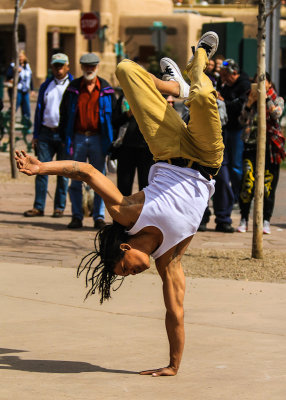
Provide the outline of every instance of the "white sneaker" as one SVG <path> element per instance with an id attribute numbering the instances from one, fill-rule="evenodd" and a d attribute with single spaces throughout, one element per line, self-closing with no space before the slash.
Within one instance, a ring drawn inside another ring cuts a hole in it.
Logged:
<path id="1" fill-rule="evenodd" d="M 179 98 L 186 99 L 188 98 L 189 94 L 190 87 L 189 86 L 184 79 L 178 66 L 174 61 L 169 58 L 165 57 L 160 60 L 160 67 L 163 74 L 162 79 L 162 80 L 167 81 L 175 81 L 179 83 L 180 91 Z"/>
<path id="2" fill-rule="evenodd" d="M 197 45 L 196 49 L 192 48 L 193 53 L 199 48 L 204 48 L 207 54 L 208 59 L 211 59 L 217 50 L 219 42 L 219 39 L 218 34 L 212 31 L 208 31 L 201 37 Z M 194 54 L 190 59 L 188 63 L 189 63 L 193 60 L 194 56 Z"/>
<path id="3" fill-rule="evenodd" d="M 241 219 L 240 224 L 237 229 L 237 232 L 244 233 L 248 231 L 248 221 L 244 220 L 246 219 Z"/>
<path id="4" fill-rule="evenodd" d="M 266 220 L 264 220 L 263 225 L 263 234 L 271 234 L 270 226 L 270 222 Z"/>

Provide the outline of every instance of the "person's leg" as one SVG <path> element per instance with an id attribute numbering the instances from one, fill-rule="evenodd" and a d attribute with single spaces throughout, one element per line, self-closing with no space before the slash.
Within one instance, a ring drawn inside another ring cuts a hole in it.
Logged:
<path id="1" fill-rule="evenodd" d="M 244 146 L 241 137 L 242 132 L 241 128 L 236 130 L 230 130 L 228 135 L 229 139 L 229 145 L 228 143 L 229 148 L 230 158 L 230 177 L 234 195 L 236 203 L 238 201 L 242 178 L 243 170 L 243 148 Z"/>
<path id="2" fill-rule="evenodd" d="M 153 77 L 145 70 L 137 64 L 129 60 L 124 60 L 117 65 L 116 74 L 118 79 L 137 122 L 140 130 L 144 137 L 155 160 L 164 160 L 175 157 L 181 157 L 181 136 L 188 134 L 185 123 L 182 120 L 177 112 L 167 102 L 156 87 L 156 85 L 163 85 L 159 88 L 166 93 L 169 87 L 171 91 L 179 87 L 178 83 L 173 81 L 165 82 L 159 80 Z"/>
<path id="3" fill-rule="evenodd" d="M 216 217 L 215 221 L 218 226 L 216 227 L 230 233 L 234 230 L 231 226 L 232 221 L 231 219 L 231 215 L 233 208 L 234 201 L 234 197 L 232 189 L 230 182 L 230 178 L 228 166 L 229 166 L 229 160 L 227 152 L 224 152 L 224 156 L 221 168 L 215 178 L 216 182 L 215 188 L 215 192 L 213 196 L 213 201 L 214 213 Z M 223 132 L 224 144 L 225 142 L 225 132 Z"/>
<path id="4" fill-rule="evenodd" d="M 21 105 L 22 103 L 22 93 L 19 89 L 17 92 L 16 108 L 16 112 Z"/>
<path id="5" fill-rule="evenodd" d="M 245 151 L 243 155 L 243 174 L 241 188 L 239 198 L 239 202 L 241 217 L 241 219 L 245 219 L 247 223 L 248 222 L 251 204 L 254 195 L 255 181 L 255 165 L 256 159 L 255 154 L 255 150 Z"/>
<path id="6" fill-rule="evenodd" d="M 57 176 L 57 182 L 55 195 L 54 200 L 54 211 L 56 210 L 60 211 L 64 211 L 66 204 L 66 199 L 68 187 L 68 182 L 69 182 L 68 178 L 61 176 Z M 62 142 L 59 137 L 57 133 L 53 138 L 54 150 L 56 155 L 56 159 L 59 160 L 64 160 L 65 158 L 64 146 L 63 146 Z"/>
<path id="7" fill-rule="evenodd" d="M 30 96 L 29 92 L 27 92 L 22 94 L 22 117 L 24 117 L 28 120 L 30 120 Z"/>
<path id="8" fill-rule="evenodd" d="M 207 228 L 206 226 L 209 221 L 210 221 L 211 211 L 208 204 L 205 210 L 200 224 L 198 230 L 198 231 L 203 232 L 205 232 Z"/>
<path id="9" fill-rule="evenodd" d="M 136 148 L 134 152 L 136 157 L 136 163 L 138 176 L 138 180 L 139 190 L 141 190 L 148 185 L 148 179 L 149 171 L 154 161 L 153 162 L 153 157 L 148 148 L 144 148 L 146 149 Z"/>
<path id="10" fill-rule="evenodd" d="M 124 196 L 128 196 L 132 194 L 132 188 L 135 175 L 136 167 L 135 159 L 134 154 L 134 149 L 130 148 L 122 147 L 119 152 L 118 158 L 117 173 L 117 186 L 120 191 Z"/>
<path id="11" fill-rule="evenodd" d="M 182 155 L 185 157 L 188 153 L 190 146 L 191 146 L 196 161 L 203 165 L 216 168 L 220 166 L 222 161 L 224 145 L 222 140 L 220 119 L 216 100 L 217 94 L 209 78 L 205 75 L 204 71 L 208 61 L 206 53 L 203 48 L 198 48 L 191 63 L 187 67 L 187 72 L 191 82 L 189 98 L 185 104 L 189 107 L 190 113 L 190 120 L 188 124 L 189 135 L 184 137 L 182 141 Z"/>
<path id="12" fill-rule="evenodd" d="M 47 191 L 48 183 L 48 175 L 37 175 L 35 181 L 35 195 L 34 208 L 41 211 L 44 211 L 45 207 Z M 44 129 L 41 129 L 39 138 L 38 143 L 38 159 L 42 162 L 47 162 L 51 161 L 54 155 L 54 151 L 52 146 L 49 140 L 48 134 L 44 132 Z"/>
<path id="13" fill-rule="evenodd" d="M 223 225 L 231 225 L 232 223 L 231 215 L 233 207 L 234 201 L 234 197 L 230 183 L 229 178 L 229 174 L 228 170 L 227 165 L 223 163 L 216 177 L 215 178 L 216 182 L 215 187 L 215 192 L 213 196 L 213 201 L 214 213 L 216 217 L 214 222 L 218 225 L 223 229 Z"/>
<path id="14" fill-rule="evenodd" d="M 269 163 L 269 165 L 267 165 L 265 169 L 264 188 L 264 208 L 263 213 L 264 217 L 263 219 L 270 222 L 273 213 L 275 201 L 275 194 L 279 178 L 280 169 L 280 165 L 278 164 Z"/>
<path id="15" fill-rule="evenodd" d="M 102 152 L 101 147 L 101 142 L 100 135 L 96 135 L 88 137 L 86 141 L 87 145 L 87 155 L 90 164 L 103 174 L 106 175 L 105 164 L 105 156 Z M 93 217 L 94 221 L 100 219 L 104 220 L 105 214 L 105 206 L 103 200 L 99 195 L 95 193 L 94 196 L 94 200 Z"/>
<path id="16" fill-rule="evenodd" d="M 82 182 L 80 181 L 72 180 L 71 184 L 68 190 L 72 207 L 72 217 L 82 221 L 83 217 L 82 200 Z M 87 158 L 87 138 L 83 135 L 79 134 L 75 134 L 74 141 L 74 156 L 73 158 L 75 161 L 86 162 Z"/>

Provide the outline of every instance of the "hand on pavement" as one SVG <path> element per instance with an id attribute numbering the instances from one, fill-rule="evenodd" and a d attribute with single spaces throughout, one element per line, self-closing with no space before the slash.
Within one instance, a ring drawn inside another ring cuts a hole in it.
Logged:
<path id="1" fill-rule="evenodd" d="M 163 368 L 156 369 L 150 370 L 142 371 L 141 370 L 140 375 L 152 375 L 153 377 L 164 376 L 174 376 L 177 374 L 177 370 L 171 367 L 165 367 Z"/>

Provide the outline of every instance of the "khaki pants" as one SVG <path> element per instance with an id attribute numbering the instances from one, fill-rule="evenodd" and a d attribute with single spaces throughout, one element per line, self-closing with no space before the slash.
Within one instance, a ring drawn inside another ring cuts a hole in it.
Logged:
<path id="1" fill-rule="evenodd" d="M 193 61 L 186 67 L 191 83 L 189 97 L 186 103 L 190 111 L 190 120 L 187 127 L 175 110 L 168 103 L 156 88 L 154 83 L 148 72 L 137 64 L 129 60 L 123 60 L 117 67 L 116 74 L 125 95 L 141 131 L 156 161 L 179 157 L 187 158 L 204 166 L 215 168 L 220 167 L 223 157 L 223 145 L 220 120 L 216 102 L 216 92 L 210 80 L 203 72 L 208 60 L 204 49 L 197 49 Z"/>

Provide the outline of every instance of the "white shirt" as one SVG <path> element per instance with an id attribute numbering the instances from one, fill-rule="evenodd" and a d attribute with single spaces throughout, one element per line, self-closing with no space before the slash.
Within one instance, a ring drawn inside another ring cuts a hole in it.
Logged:
<path id="1" fill-rule="evenodd" d="M 144 189 L 145 199 L 141 213 L 133 227 L 127 233 L 130 235 L 134 235 L 147 226 L 155 226 L 162 232 L 163 240 L 161 244 L 151 255 L 155 260 L 166 252 L 171 248 L 185 239 L 195 234 L 199 226 L 210 197 L 213 195 L 215 182 L 214 180 L 209 181 L 205 178 L 197 171 L 190 168 L 183 168 L 164 163 L 158 162 L 151 167 L 149 174 L 149 185 Z"/>
<path id="2" fill-rule="evenodd" d="M 64 79 L 60 80 L 55 78 L 51 81 L 46 90 L 44 94 L 44 102 L 45 106 L 43 114 L 43 125 L 50 128 L 54 128 L 58 127 L 59 123 L 59 117 L 60 119 L 59 111 L 62 98 L 65 90 L 70 82 L 67 75 Z"/>

